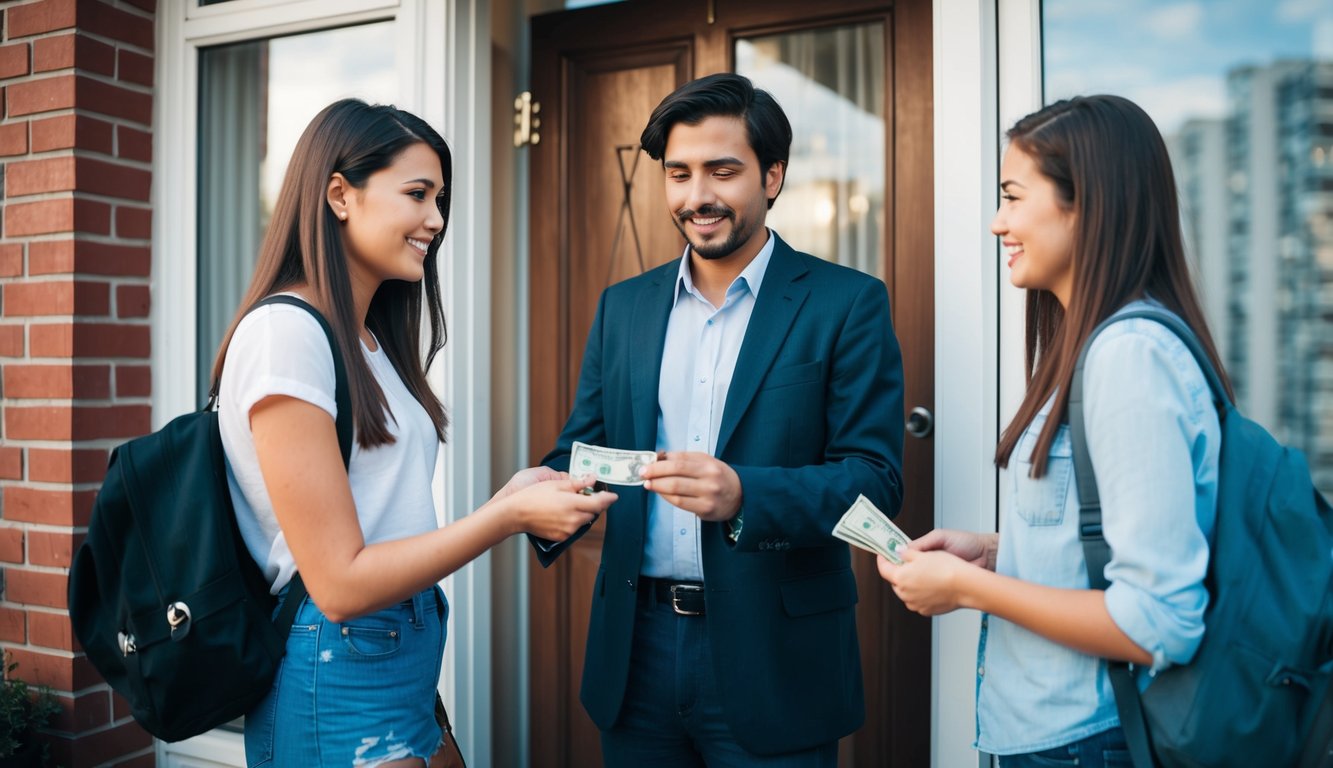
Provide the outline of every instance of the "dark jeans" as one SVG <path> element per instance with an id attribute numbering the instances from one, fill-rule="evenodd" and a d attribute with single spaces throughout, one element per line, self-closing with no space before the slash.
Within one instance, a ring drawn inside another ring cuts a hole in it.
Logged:
<path id="1" fill-rule="evenodd" d="M 615 727 L 600 734 L 605 768 L 835 768 L 838 762 L 836 741 L 810 750 L 774 756 L 754 755 L 737 744 L 722 716 L 722 709 L 714 674 L 705 616 L 680 616 L 668 605 L 641 594 L 637 610 L 629 677 L 623 708 Z"/>
<path id="2" fill-rule="evenodd" d="M 1078 766 L 1082 768 L 1133 768 L 1122 730 L 1117 727 L 1067 745 L 1032 753 L 999 757 L 999 768 L 1061 768 L 1065 766 Z"/>

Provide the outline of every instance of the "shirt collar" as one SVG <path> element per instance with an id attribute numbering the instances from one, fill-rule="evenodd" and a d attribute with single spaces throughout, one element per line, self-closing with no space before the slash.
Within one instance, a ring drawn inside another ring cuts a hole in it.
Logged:
<path id="1" fill-rule="evenodd" d="M 729 298 L 735 291 L 748 290 L 756 300 L 775 246 L 776 236 L 771 229 L 767 229 L 767 241 L 760 251 L 728 288 L 726 294 Z M 694 285 L 690 268 L 690 248 L 687 244 L 680 262 L 677 276 L 675 297 L 678 303 L 682 290 L 702 299 L 702 295 Z"/>

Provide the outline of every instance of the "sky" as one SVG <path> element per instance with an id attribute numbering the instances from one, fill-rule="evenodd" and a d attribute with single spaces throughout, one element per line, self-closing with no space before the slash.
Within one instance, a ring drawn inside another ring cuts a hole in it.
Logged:
<path id="1" fill-rule="evenodd" d="M 1263 65 L 1284 58 L 1333 60 L 1333 0 L 1197 0 L 1178 2 L 1159 0 L 1043 0 L 1043 53 L 1047 102 L 1075 94 L 1114 93 L 1139 102 L 1169 136 L 1189 117 L 1223 117 L 1226 113 L 1226 72 L 1243 65 Z"/>

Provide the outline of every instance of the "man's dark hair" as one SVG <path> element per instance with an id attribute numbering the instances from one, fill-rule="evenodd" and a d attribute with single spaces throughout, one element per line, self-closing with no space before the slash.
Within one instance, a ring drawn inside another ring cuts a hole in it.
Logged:
<path id="1" fill-rule="evenodd" d="M 758 157 L 762 178 L 775 162 L 787 166 L 792 138 L 791 126 L 784 112 L 769 92 L 755 88 L 747 77 L 731 73 L 720 73 L 703 77 L 684 84 L 668 96 L 655 108 L 640 138 L 641 147 L 654 160 L 663 162 L 666 143 L 671 130 L 678 122 L 696 126 L 708 117 L 737 117 L 744 121 L 750 146 Z M 776 195 L 767 202 L 772 207 Z"/>

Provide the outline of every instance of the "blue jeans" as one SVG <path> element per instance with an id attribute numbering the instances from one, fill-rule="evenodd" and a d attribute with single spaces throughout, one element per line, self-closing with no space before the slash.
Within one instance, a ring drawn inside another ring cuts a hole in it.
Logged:
<path id="1" fill-rule="evenodd" d="M 1032 753 L 999 757 L 999 768 L 1062 768 L 1066 766 L 1078 766 L 1082 768 L 1133 768 L 1122 730 L 1117 727 L 1067 745 Z"/>
<path id="2" fill-rule="evenodd" d="M 389 761 L 414 757 L 427 761 L 441 744 L 441 730 L 434 717 L 435 694 L 444 648 L 447 605 L 437 586 L 398 604 L 341 624 L 329 621 L 308 597 L 298 610 L 287 644 L 287 650 L 270 693 L 245 718 L 246 759 L 249 767 L 324 766 L 371 768 Z"/>
<path id="3" fill-rule="evenodd" d="M 806 751 L 777 755 L 754 755 L 738 745 L 724 719 L 715 679 L 705 616 L 676 615 L 669 604 L 655 602 L 650 590 L 640 590 L 627 688 L 619 719 L 613 728 L 600 733 L 605 768 L 835 768 L 837 764 L 837 741 Z"/>

